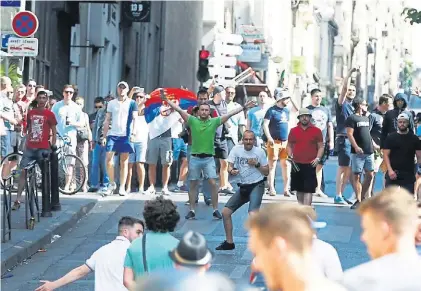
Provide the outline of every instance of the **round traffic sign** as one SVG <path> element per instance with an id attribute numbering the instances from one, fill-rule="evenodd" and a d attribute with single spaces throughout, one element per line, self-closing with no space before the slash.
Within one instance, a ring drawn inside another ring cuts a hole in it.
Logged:
<path id="1" fill-rule="evenodd" d="M 12 24 L 12 28 L 16 35 L 20 37 L 29 37 L 36 33 L 39 24 L 37 16 L 33 13 L 29 11 L 21 11 L 16 14 L 13 19 Z"/>

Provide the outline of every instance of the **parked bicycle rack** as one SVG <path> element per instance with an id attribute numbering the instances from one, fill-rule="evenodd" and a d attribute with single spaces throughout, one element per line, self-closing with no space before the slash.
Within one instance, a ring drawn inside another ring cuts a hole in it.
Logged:
<path id="1" fill-rule="evenodd" d="M 40 223 L 40 212 L 39 208 L 37 191 L 36 176 L 36 160 L 30 163 L 22 170 L 26 172 L 25 191 L 26 195 L 25 204 L 25 219 L 27 229 L 34 229 L 35 223 L 34 203 L 37 213 L 37 218 Z"/>
<path id="2" fill-rule="evenodd" d="M 6 242 L 6 237 L 8 234 L 8 240 L 11 240 L 11 234 L 12 230 L 11 225 L 11 208 L 12 204 L 11 202 L 12 198 L 11 194 L 13 185 L 13 177 L 14 176 L 10 175 L 4 179 L 3 180 L 3 203 L 2 224 L 2 243 Z"/>

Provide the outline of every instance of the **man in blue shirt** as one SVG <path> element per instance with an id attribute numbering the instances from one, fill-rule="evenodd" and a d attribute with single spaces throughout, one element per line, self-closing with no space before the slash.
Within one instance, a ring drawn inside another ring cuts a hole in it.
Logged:
<path id="1" fill-rule="evenodd" d="M 274 184 L 277 160 L 279 159 L 282 171 L 283 182 L 284 192 L 283 190 L 284 196 L 290 196 L 289 187 L 289 176 L 287 162 L 288 155 L 286 150 L 289 131 L 290 109 L 286 107 L 291 101 L 294 111 L 298 111 L 297 107 L 290 97 L 289 93 L 287 91 L 275 90 L 275 96 L 276 104 L 268 109 L 263 120 L 263 127 L 265 136 L 267 140 L 267 151 L 269 163 L 269 193 L 272 197 L 276 195 Z"/>
<path id="2" fill-rule="evenodd" d="M 345 120 L 355 112 L 352 106 L 352 101 L 356 95 L 356 88 L 354 84 L 349 84 L 349 80 L 352 74 L 358 70 L 353 68 L 344 80 L 344 85 L 340 95 L 335 105 L 337 126 L 336 131 L 336 144 L 338 156 L 338 167 L 336 179 L 336 195 L 334 199 L 334 204 L 339 204 L 346 205 L 348 202 L 351 206 L 352 202 L 344 198 L 342 195 L 351 173 L 351 144 L 346 134 Z"/>
<path id="3" fill-rule="evenodd" d="M 255 134 L 256 140 L 256 146 L 261 147 L 263 143 L 262 136 L 262 128 L 263 120 L 267 110 L 270 104 L 271 99 L 265 91 L 261 91 L 259 94 L 257 101 L 258 101 L 258 106 L 249 110 L 247 117 L 247 130 L 251 130 Z"/>

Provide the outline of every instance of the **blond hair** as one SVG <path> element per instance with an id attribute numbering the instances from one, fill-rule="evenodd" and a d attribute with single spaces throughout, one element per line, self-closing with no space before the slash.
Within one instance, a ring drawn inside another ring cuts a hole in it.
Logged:
<path id="1" fill-rule="evenodd" d="M 369 212 L 383 219 L 393 228 L 395 234 L 400 235 L 409 229 L 412 229 L 417 218 L 417 204 L 412 195 L 405 189 L 394 186 L 390 186 L 382 191 L 378 194 L 362 202 L 358 208 L 358 212 L 361 216 Z"/>
<path id="2" fill-rule="evenodd" d="M 249 217 L 246 223 L 246 228 L 257 230 L 264 242 L 269 245 L 274 238 L 279 236 L 286 240 L 289 244 L 289 247 L 300 253 L 303 253 L 311 249 L 314 232 L 311 224 L 311 220 L 315 215 L 314 210 L 310 211 L 309 208 L 298 204 L 286 203 L 271 203 Z"/>

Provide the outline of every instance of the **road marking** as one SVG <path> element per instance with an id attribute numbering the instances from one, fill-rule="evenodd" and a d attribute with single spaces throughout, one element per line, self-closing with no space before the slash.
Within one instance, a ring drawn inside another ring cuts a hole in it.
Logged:
<path id="1" fill-rule="evenodd" d="M 238 279 L 243 278 L 243 276 L 248 267 L 247 265 L 237 265 L 231 273 L 229 277 L 232 279 Z"/>

